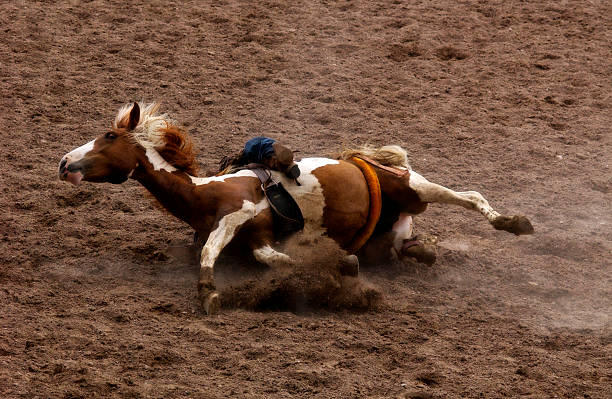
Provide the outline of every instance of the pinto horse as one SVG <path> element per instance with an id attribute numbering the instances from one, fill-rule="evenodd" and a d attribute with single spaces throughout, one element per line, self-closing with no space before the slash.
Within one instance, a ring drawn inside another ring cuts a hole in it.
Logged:
<path id="1" fill-rule="evenodd" d="M 205 243 L 201 251 L 198 290 L 203 309 L 210 315 L 219 310 L 220 300 L 214 284 L 213 270 L 217 257 L 231 241 L 251 251 L 257 261 L 274 268 L 294 264 L 290 257 L 274 248 L 276 242 L 273 213 L 254 172 L 246 170 L 220 176 L 197 177 L 197 165 L 190 138 L 180 126 L 166 115 L 158 113 L 158 104 L 133 103 L 123 106 L 118 112 L 110 129 L 88 143 L 64 155 L 59 164 L 59 177 L 78 186 L 80 181 L 122 183 L 131 178 L 141 183 L 168 211 L 194 228 L 197 234 Z M 375 242 L 377 238 L 390 232 L 393 237 L 387 247 L 387 252 L 403 253 L 412 235 L 412 216 L 424 211 L 429 203 L 455 204 L 481 213 L 495 228 L 518 234 L 532 234 L 533 228 L 526 216 L 502 216 L 492 208 L 481 194 L 475 191 L 457 192 L 431 182 L 409 168 L 405 151 L 396 145 L 375 149 L 353 151 L 344 158 L 361 155 L 372 158 L 382 194 L 382 210 L 374 235 L 365 243 L 365 247 Z M 354 161 L 323 158 L 305 158 L 298 162 L 301 173 L 298 186 L 282 174 L 273 172 L 273 177 L 287 188 L 301 208 L 305 222 L 304 229 L 298 233 L 310 238 L 325 234 L 351 253 L 359 249 L 352 247 L 353 240 L 367 223 L 370 210 L 370 195 L 364 174 Z M 355 254 L 349 254 L 349 259 L 356 260 Z"/>

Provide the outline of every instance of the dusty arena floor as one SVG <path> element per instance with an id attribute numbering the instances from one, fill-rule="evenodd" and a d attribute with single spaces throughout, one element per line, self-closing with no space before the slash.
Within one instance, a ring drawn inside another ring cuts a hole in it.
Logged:
<path id="1" fill-rule="evenodd" d="M 285 1 L 279 0 L 235 1 L 80 1 L 36 2 L 12 0 L 0 4 L 0 161 L 0 398 L 260 398 L 498 398 L 612 398 L 612 49 L 612 4 L 608 1 Z M 235 299 L 266 278 L 266 269 L 239 266 L 226 258 L 216 270 L 227 298 L 219 316 L 206 317 L 199 306 L 196 291 L 198 264 L 193 260 L 192 230 L 159 209 L 137 183 L 72 186 L 57 179 L 59 157 L 108 128 L 119 106 L 132 100 L 163 101 L 163 109 L 188 127 L 198 149 L 203 171 L 256 135 L 269 135 L 300 151 L 299 156 L 325 155 L 356 144 L 399 144 L 408 149 L 412 167 L 433 181 L 457 190 L 480 190 L 500 212 L 528 214 L 537 232 L 519 237 L 492 229 L 480 215 L 458 208 L 433 206 L 416 222 L 418 231 L 439 236 L 439 260 L 432 267 L 408 262 L 363 268 L 359 284 L 381 295 L 379 303 L 366 307 L 273 303 L 255 310 Z"/>

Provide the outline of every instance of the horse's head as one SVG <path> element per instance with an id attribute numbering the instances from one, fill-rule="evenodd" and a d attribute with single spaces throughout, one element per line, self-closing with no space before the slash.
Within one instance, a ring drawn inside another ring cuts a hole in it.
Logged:
<path id="1" fill-rule="evenodd" d="M 140 106 L 135 102 L 129 113 L 129 117 L 121 123 L 117 123 L 108 131 L 102 134 L 92 141 L 71 151 L 62 158 L 59 165 L 59 173 L 60 179 L 68 181 L 76 185 L 82 180 L 94 182 L 100 182 L 121 183 L 127 180 L 130 175 L 138 165 L 139 153 L 144 153 L 144 149 L 136 143 L 131 133 L 138 124 L 140 119 Z"/>

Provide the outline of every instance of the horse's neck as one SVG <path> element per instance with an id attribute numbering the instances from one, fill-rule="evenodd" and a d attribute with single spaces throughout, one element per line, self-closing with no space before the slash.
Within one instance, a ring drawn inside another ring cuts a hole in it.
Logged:
<path id="1" fill-rule="evenodd" d="M 156 170 L 152 168 L 140 168 L 131 176 L 145 187 L 156 199 L 164 208 L 178 218 L 193 226 L 194 220 L 193 221 L 194 210 L 198 203 L 202 202 L 201 193 L 197 194 L 193 189 L 189 176 L 181 172 L 169 172 L 165 170 Z"/>

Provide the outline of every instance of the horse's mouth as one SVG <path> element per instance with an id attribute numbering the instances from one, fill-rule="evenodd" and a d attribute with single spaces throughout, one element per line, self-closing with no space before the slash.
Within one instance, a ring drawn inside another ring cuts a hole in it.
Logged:
<path id="1" fill-rule="evenodd" d="M 66 168 L 64 161 L 60 166 L 60 170 L 59 174 L 60 180 L 67 181 L 75 185 L 79 185 L 83 178 L 82 172 L 80 168 L 75 168 L 70 165 Z"/>
<path id="2" fill-rule="evenodd" d="M 82 173 L 79 171 L 75 172 L 71 172 L 65 171 L 64 173 L 60 175 L 60 179 L 66 181 L 67 181 L 75 185 L 79 185 L 83 177 Z"/>

